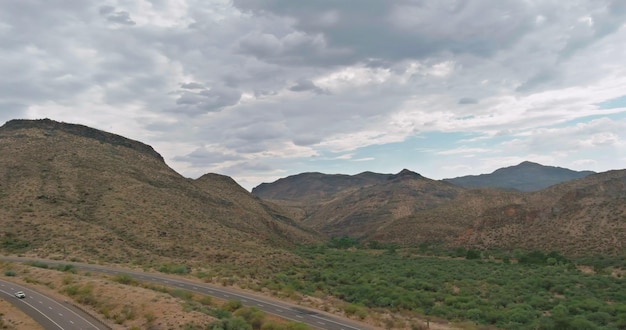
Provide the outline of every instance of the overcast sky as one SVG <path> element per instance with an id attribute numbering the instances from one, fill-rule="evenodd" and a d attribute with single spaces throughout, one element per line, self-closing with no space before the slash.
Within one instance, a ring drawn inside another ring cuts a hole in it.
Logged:
<path id="1" fill-rule="evenodd" d="M 184 176 L 194 178 L 209 172 L 229 175 L 246 188 L 302 172 L 357 174 L 364 171 L 395 173 L 406 168 L 435 179 L 485 173 L 526 160 L 573 169 L 601 171 L 626 168 L 626 0 L 574 0 L 443 0 L 431 1 L 409 0 L 102 0 L 4 0 L 0 2 L 0 122 L 18 118 L 47 118 L 94 127 L 147 143 L 164 156 L 168 165 Z"/>

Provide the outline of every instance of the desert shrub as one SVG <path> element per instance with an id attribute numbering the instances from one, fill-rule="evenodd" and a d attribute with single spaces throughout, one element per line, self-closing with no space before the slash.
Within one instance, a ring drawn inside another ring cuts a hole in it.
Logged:
<path id="1" fill-rule="evenodd" d="M 346 236 L 342 236 L 344 237 L 331 237 L 328 242 L 327 245 L 328 247 L 340 249 L 345 249 L 358 246 L 360 244 L 357 239 Z"/>
<path id="2" fill-rule="evenodd" d="M 212 305 L 213 301 L 211 296 L 204 296 L 200 298 L 199 302 L 203 305 L 208 306 Z"/>
<path id="3" fill-rule="evenodd" d="M 167 264 L 165 265 L 161 265 L 158 269 L 159 272 L 170 274 L 177 274 L 182 275 L 187 274 L 191 272 L 191 270 L 188 266 L 184 265 L 179 265 Z"/>
<path id="4" fill-rule="evenodd" d="M 12 270 L 6 270 L 4 273 L 5 276 L 13 277 L 16 276 L 16 272 Z"/>
<path id="5" fill-rule="evenodd" d="M 208 312 L 208 314 L 215 317 L 219 319 L 223 319 L 230 318 L 232 314 L 228 311 L 220 308 L 216 309 L 210 309 Z"/>
<path id="6" fill-rule="evenodd" d="M 246 320 L 240 317 L 234 317 L 226 319 L 218 320 L 209 324 L 206 328 L 208 330 L 252 330 L 252 326 L 246 322 Z"/>
<path id="7" fill-rule="evenodd" d="M 520 263 L 486 262 L 446 257 L 463 251 L 462 256 L 467 256 L 467 250 L 451 251 L 432 251 L 443 257 L 418 255 L 400 250 L 397 254 L 375 253 L 366 249 L 322 249 L 318 246 L 310 247 L 300 247 L 296 252 L 306 262 L 278 274 L 260 284 L 279 288 L 290 287 L 299 292 L 311 295 L 322 293 L 338 297 L 348 303 L 344 307 L 346 314 L 354 315 L 357 305 L 372 308 L 383 308 L 393 311 L 404 310 L 451 320 L 470 320 L 483 325 L 509 329 L 553 328 L 573 322 L 574 316 L 579 315 L 596 327 L 619 328 L 620 322 L 626 323 L 626 307 L 619 302 L 626 301 L 626 292 L 622 288 L 623 280 L 600 274 L 585 274 L 573 267 L 573 263 L 557 253 L 529 252 L 519 250 L 514 253 L 499 251 L 493 253 L 494 258 L 517 257 L 526 260 Z M 564 317 L 558 318 L 559 308 L 564 308 Z M 547 265 L 549 257 L 555 259 L 552 265 Z M 543 311 L 551 311 L 544 317 Z M 567 297 L 562 299 L 557 294 Z"/>
<path id="8" fill-rule="evenodd" d="M 189 291 L 181 289 L 174 289 L 169 293 L 173 296 L 184 300 L 191 300 L 193 297 L 193 293 Z"/>
<path id="9" fill-rule="evenodd" d="M 252 326 L 252 328 L 256 330 L 260 329 L 265 320 L 265 314 L 255 307 L 243 307 L 234 312 L 233 315 L 236 317 L 241 317 L 246 320 L 246 322 Z"/>
<path id="10" fill-rule="evenodd" d="M 225 303 L 222 305 L 222 309 L 227 310 L 225 311 L 233 312 L 237 310 L 243 306 L 241 301 L 237 300 L 229 300 L 229 301 Z"/>
<path id="11" fill-rule="evenodd" d="M 25 263 L 30 266 L 46 269 L 50 267 L 49 266 L 47 263 L 39 261 L 32 261 Z"/>
<path id="12" fill-rule="evenodd" d="M 13 252 L 22 252 L 28 250 L 31 246 L 31 242 L 17 238 L 15 234 L 11 233 L 6 233 L 0 240 L 0 247 L 8 251 Z"/>
<path id="13" fill-rule="evenodd" d="M 519 259 L 519 263 L 524 264 L 536 264 L 541 265 L 546 264 L 548 258 L 545 253 L 544 253 L 540 251 L 532 251 L 530 252 L 522 255 Z"/>
<path id="14" fill-rule="evenodd" d="M 469 249 L 466 253 L 465 258 L 470 260 L 473 259 L 480 259 L 481 257 L 481 252 L 477 250 L 473 249 Z"/>
<path id="15" fill-rule="evenodd" d="M 61 264 L 57 266 L 56 269 L 63 272 L 67 272 L 76 273 L 77 271 L 75 267 L 75 266 L 68 264 Z"/>
<path id="16" fill-rule="evenodd" d="M 93 285 L 90 283 L 81 286 L 77 284 L 65 286 L 61 291 L 61 292 L 66 294 L 72 297 L 76 301 L 81 304 L 93 306 L 98 308 L 99 303 L 94 294 L 93 293 Z"/>
<path id="17" fill-rule="evenodd" d="M 118 274 L 112 279 L 116 282 L 125 285 L 131 285 L 135 286 L 138 285 L 138 282 L 131 276 L 127 274 Z"/>

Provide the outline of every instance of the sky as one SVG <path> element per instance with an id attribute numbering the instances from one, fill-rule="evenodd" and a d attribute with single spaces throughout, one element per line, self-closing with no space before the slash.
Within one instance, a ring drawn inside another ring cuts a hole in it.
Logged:
<path id="1" fill-rule="evenodd" d="M 170 167 L 185 177 L 196 178 L 208 172 L 229 175 L 246 189 L 287 176 L 305 172 L 355 174 L 365 171 L 394 174 L 405 168 L 434 179 L 486 173 L 527 161 L 579 170 L 603 171 L 626 168 L 626 1 L 620 0 L 437 0 L 324 0 L 310 1 L 276 0 L 0 0 L 0 124 L 12 119 L 49 119 L 90 126 L 146 143 L 162 155 Z"/>

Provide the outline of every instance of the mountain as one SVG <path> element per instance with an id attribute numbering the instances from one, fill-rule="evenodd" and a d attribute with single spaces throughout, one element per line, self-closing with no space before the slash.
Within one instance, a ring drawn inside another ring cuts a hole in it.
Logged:
<path id="1" fill-rule="evenodd" d="M 267 203 L 248 193 L 230 178 L 215 174 L 207 174 L 195 180 L 185 178 L 167 166 L 162 157 L 148 145 L 113 134 L 80 125 L 44 120 L 12 120 L 0 128 L 0 250 L 46 257 L 138 263 L 142 265 L 167 261 L 189 264 L 219 262 L 248 265 L 267 263 L 277 266 L 294 258 L 286 249 L 297 243 L 318 241 L 318 234 L 284 215 L 278 206 Z"/>
<path id="2" fill-rule="evenodd" d="M 338 236 L 367 237 L 384 227 L 388 223 L 400 218 L 408 216 L 418 211 L 435 207 L 446 203 L 453 199 L 465 189 L 450 184 L 426 178 L 417 173 L 405 169 L 396 174 L 379 174 L 368 172 L 355 175 L 329 175 L 318 173 L 305 173 L 281 179 L 273 183 L 263 184 L 253 189 L 252 193 L 263 199 L 279 205 L 290 211 L 290 215 L 309 226 L 330 236 Z"/>
<path id="3" fill-rule="evenodd" d="M 495 188 L 464 188 L 445 181 L 432 180 L 410 171 L 404 170 L 397 174 L 367 174 L 372 180 L 365 183 L 353 176 L 300 175 L 279 180 L 281 188 L 274 191 L 271 184 L 265 184 L 262 190 L 253 190 L 259 197 L 270 196 L 268 200 L 290 211 L 291 216 L 329 236 L 349 236 L 365 242 L 370 241 L 398 244 L 402 246 L 417 246 L 424 243 L 453 247 L 458 246 L 485 248 L 528 249 L 555 250 L 571 255 L 608 254 L 626 253 L 626 170 L 587 175 L 583 178 L 567 181 L 536 192 L 527 192 Z M 316 187 L 324 187 L 320 194 L 315 194 Z M 535 165 L 522 163 L 522 167 L 535 167 Z"/>
<path id="4" fill-rule="evenodd" d="M 451 203 L 435 209 L 415 213 L 388 226 L 384 232 L 377 233 L 372 239 L 413 245 L 417 243 L 411 235 L 437 223 L 430 237 L 436 237 L 438 241 L 451 245 L 488 248 L 556 250 L 571 255 L 579 255 L 622 254 L 626 253 L 626 170 L 618 170 L 590 175 L 583 178 L 559 184 L 537 192 L 528 193 L 479 189 L 469 190 Z M 443 236 L 443 228 L 451 229 Z"/>
<path id="5" fill-rule="evenodd" d="M 501 168 L 489 174 L 473 175 L 442 180 L 463 187 L 495 187 L 529 192 L 543 189 L 555 184 L 584 177 L 594 173 L 593 171 L 574 171 L 569 169 L 558 167 L 548 166 L 526 161 L 514 166 Z"/>
<path id="6" fill-rule="evenodd" d="M 338 193 L 345 191 L 380 183 L 386 181 L 389 175 L 366 172 L 357 175 L 331 174 L 316 173 L 304 173 L 280 179 L 272 183 L 263 183 L 258 186 L 253 188 L 252 194 L 265 199 L 323 201 L 328 199 Z"/>

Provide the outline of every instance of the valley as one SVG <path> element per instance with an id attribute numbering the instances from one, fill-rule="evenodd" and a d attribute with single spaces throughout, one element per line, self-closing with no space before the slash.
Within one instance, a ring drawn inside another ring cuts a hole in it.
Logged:
<path id="1" fill-rule="evenodd" d="M 229 177 L 211 172 L 192 180 L 173 171 L 150 145 L 85 126 L 47 120 L 13 120 L 0 127 L 0 255 L 51 262 L 1 263 L 3 279 L 31 285 L 81 306 L 113 328 L 160 329 L 336 329 L 328 324 L 310 322 L 246 304 L 243 292 L 306 308 L 299 316 L 326 315 L 355 323 L 355 328 L 418 329 L 620 329 L 626 328 L 626 298 L 622 289 L 626 267 L 626 169 L 603 172 L 575 171 L 527 162 L 478 177 L 434 180 L 407 169 L 394 174 L 364 172 L 356 175 L 305 173 L 262 184 L 248 192 Z M 221 297 L 185 288 L 139 280 L 125 272 L 103 275 L 72 263 L 150 273 L 218 288 L 239 290 L 243 296 Z M 28 323 L 12 311 L 10 324 Z"/>

